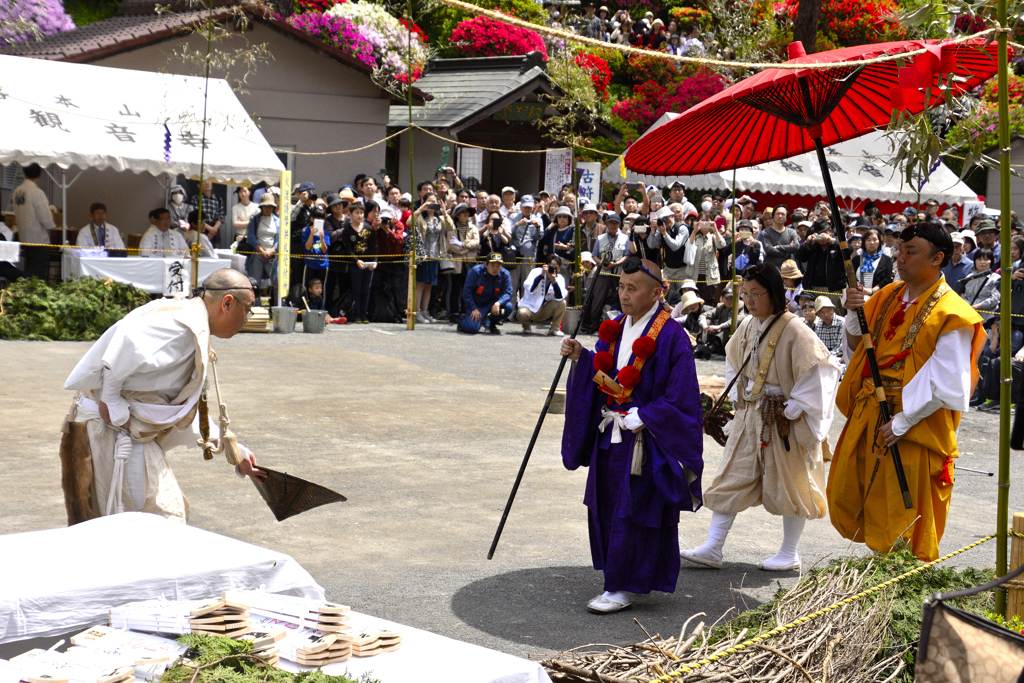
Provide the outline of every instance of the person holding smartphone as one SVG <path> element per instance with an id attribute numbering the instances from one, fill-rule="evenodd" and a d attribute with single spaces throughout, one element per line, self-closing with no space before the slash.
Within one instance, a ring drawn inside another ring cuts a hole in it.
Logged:
<path id="1" fill-rule="evenodd" d="M 417 308 L 416 321 L 423 324 L 430 324 L 439 322 L 428 313 L 432 289 L 439 282 L 439 260 L 442 254 L 447 252 L 443 241 L 444 231 L 451 231 L 455 228 L 443 204 L 439 202 L 434 192 L 424 194 L 422 205 L 415 210 L 417 238 L 417 256 L 425 259 L 417 263 L 416 274 L 416 304 Z"/>
<path id="2" fill-rule="evenodd" d="M 697 282 L 700 295 L 705 301 L 716 301 L 720 282 L 720 276 L 717 251 L 725 248 L 726 242 L 719 228 L 707 212 L 701 212 L 694 228 L 689 235 L 686 247 L 684 275 L 682 279 L 691 279 Z"/>

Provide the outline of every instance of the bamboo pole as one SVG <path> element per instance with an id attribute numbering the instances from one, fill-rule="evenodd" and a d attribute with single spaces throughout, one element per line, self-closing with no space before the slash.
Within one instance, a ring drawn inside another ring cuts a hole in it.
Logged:
<path id="1" fill-rule="evenodd" d="M 1011 346 L 1011 281 L 1008 276 L 1001 279 L 1000 330 L 1000 357 L 1001 363 L 999 453 L 996 536 L 996 576 L 1004 576 L 1007 572 L 1007 544 L 1008 506 L 1010 479 L 1010 455 L 1009 440 L 1010 436 L 1012 367 L 1010 354 Z M 1011 229 L 1010 145 L 1008 93 L 1007 31 L 1001 31 L 997 33 L 998 57 L 998 126 L 1000 157 L 1001 267 L 1003 273 L 1010 273 L 1010 255 Z M 1006 616 L 1007 596 L 1004 587 L 996 591 L 996 612 Z M 1007 26 L 1007 0 L 998 0 L 997 11 L 999 26 Z"/>
<path id="2" fill-rule="evenodd" d="M 733 169 L 732 193 L 732 205 L 730 208 L 732 215 L 732 235 L 731 239 L 732 245 L 732 274 L 731 278 L 733 291 L 730 336 L 734 335 L 736 331 L 738 311 L 738 307 L 740 298 L 739 287 L 740 282 L 736 268 L 736 239 L 738 218 L 736 209 L 737 205 L 736 186 L 736 168 Z"/>
<path id="3" fill-rule="evenodd" d="M 407 0 L 408 26 L 407 77 L 408 138 L 409 154 L 410 192 L 415 185 L 413 142 L 412 107 L 413 88 L 412 83 L 412 37 L 413 9 L 412 0 Z M 416 266 L 416 258 L 418 234 L 416 228 L 416 218 L 415 213 L 411 216 L 412 226 L 413 247 L 409 257 L 408 272 L 407 305 L 407 330 L 415 330 L 416 311 L 417 307 Z M 407 224 L 406 231 L 411 228 Z"/>
<path id="4" fill-rule="evenodd" d="M 1008 600 L 1006 618 L 1010 619 L 1015 616 L 1024 619 L 1024 581 L 1016 579 L 1008 583 Z M 1013 536 L 1011 542 L 1010 565 L 1011 569 L 1024 564 L 1024 538 Z M 1013 531 L 1018 534 L 1024 534 L 1024 513 L 1015 513 L 1013 517 Z"/>

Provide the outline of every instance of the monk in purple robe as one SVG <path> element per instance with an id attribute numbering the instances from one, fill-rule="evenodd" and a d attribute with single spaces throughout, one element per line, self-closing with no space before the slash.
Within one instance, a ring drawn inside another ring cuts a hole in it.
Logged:
<path id="1" fill-rule="evenodd" d="M 584 503 L 588 508 L 590 541 L 594 568 L 605 572 L 604 593 L 587 603 L 590 610 L 601 613 L 615 612 L 631 605 L 626 593 L 646 594 L 652 591 L 674 592 L 680 565 L 677 531 L 680 511 L 696 511 L 702 504 L 702 411 L 690 339 L 682 326 L 663 310 L 661 299 L 664 289 L 660 268 L 653 262 L 632 257 L 626 263 L 619 281 L 619 298 L 625 315 L 603 324 L 593 353 L 573 339 L 563 340 L 561 354 L 578 362 L 569 378 L 562 446 L 563 463 L 568 470 L 589 466 Z"/>

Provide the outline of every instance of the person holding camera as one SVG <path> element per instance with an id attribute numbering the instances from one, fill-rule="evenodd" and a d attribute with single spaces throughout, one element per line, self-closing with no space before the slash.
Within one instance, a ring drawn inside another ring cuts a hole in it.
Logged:
<path id="1" fill-rule="evenodd" d="M 598 259 L 607 263 L 591 286 L 593 290 L 589 308 L 585 313 L 586 319 L 584 326 L 590 335 L 596 333 L 604 318 L 604 308 L 610 295 L 617 288 L 621 267 L 629 257 L 629 237 L 621 231 L 617 222 L 605 220 L 607 231 L 599 236 L 596 243 Z"/>
<path id="2" fill-rule="evenodd" d="M 650 219 L 642 216 L 637 218 L 630 236 L 629 251 L 631 255 L 635 255 L 645 260 L 649 260 L 661 266 L 660 246 L 661 242 L 661 236 L 657 229 L 660 224 L 671 219 L 657 217 L 662 214 L 659 208 L 659 212 L 652 212 Z M 671 215 L 670 209 L 666 214 Z"/>
<path id="3" fill-rule="evenodd" d="M 716 223 L 712 220 L 707 212 L 701 212 L 694 229 L 690 234 L 686 245 L 684 274 L 682 279 L 691 279 L 697 281 L 700 297 L 706 301 L 717 301 L 720 279 L 717 250 L 725 248 L 726 243 Z"/>
<path id="4" fill-rule="evenodd" d="M 511 243 L 515 246 L 517 262 L 509 265 L 513 286 L 514 299 L 520 296 L 520 288 L 533 269 L 533 263 L 537 255 L 538 246 L 544 233 L 543 224 L 540 214 L 534 212 L 535 202 L 532 196 L 524 195 L 520 201 L 519 211 L 511 215 L 509 220 L 512 224 L 512 238 Z"/>
<path id="5" fill-rule="evenodd" d="M 795 254 L 795 260 L 806 265 L 804 271 L 803 286 L 806 291 L 821 291 L 836 292 L 830 296 L 835 304 L 839 303 L 841 293 L 847 285 L 845 266 L 838 241 L 832 237 L 830 220 L 823 217 L 816 220 L 809 232 L 807 239 Z"/>
<path id="6" fill-rule="evenodd" d="M 511 233 L 506 226 L 507 219 L 502 216 L 498 210 L 494 209 L 493 211 L 489 211 L 485 221 L 483 221 L 479 229 L 480 249 L 479 256 L 484 260 L 493 253 L 501 254 L 504 262 L 504 254 L 512 239 Z"/>
<path id="7" fill-rule="evenodd" d="M 560 328 L 563 315 L 566 309 L 566 298 L 567 290 L 565 281 L 560 272 L 560 263 L 557 256 L 552 255 L 547 263 L 530 271 L 524 282 L 523 296 L 519 303 L 516 315 L 517 319 L 522 325 L 524 335 L 530 333 L 532 323 L 550 319 L 551 323 L 548 332 L 548 336 L 564 336 Z"/>
<path id="8" fill-rule="evenodd" d="M 443 242 L 443 234 L 454 229 L 452 222 L 443 204 L 438 202 L 436 194 L 431 192 L 424 194 L 423 202 L 415 212 L 417 239 L 417 257 L 425 260 L 417 262 L 416 275 L 416 304 L 417 308 L 416 321 L 422 324 L 429 324 L 439 322 L 428 314 L 432 288 L 438 284 L 439 274 L 439 261 L 441 254 L 447 251 Z"/>

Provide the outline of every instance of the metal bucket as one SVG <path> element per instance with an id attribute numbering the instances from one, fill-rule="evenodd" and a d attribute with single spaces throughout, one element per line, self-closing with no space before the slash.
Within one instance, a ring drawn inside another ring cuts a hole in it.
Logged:
<path id="1" fill-rule="evenodd" d="M 327 311 L 323 310 L 306 310 L 302 312 L 302 331 L 305 333 L 319 334 L 325 331 L 327 315 Z"/>
<path id="2" fill-rule="evenodd" d="M 281 306 L 273 306 L 271 309 L 273 328 L 274 332 L 287 334 L 294 332 L 297 320 L 299 310 L 296 308 Z"/>

